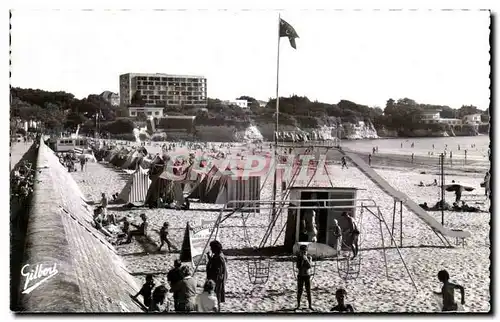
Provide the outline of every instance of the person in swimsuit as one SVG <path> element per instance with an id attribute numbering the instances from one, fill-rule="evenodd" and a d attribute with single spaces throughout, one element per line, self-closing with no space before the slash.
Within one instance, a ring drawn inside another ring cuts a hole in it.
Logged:
<path id="1" fill-rule="evenodd" d="M 354 312 L 353 306 L 349 304 L 345 304 L 344 300 L 347 295 L 346 289 L 340 288 L 336 290 L 336 299 L 338 304 L 329 311 L 334 312 Z"/>
<path id="2" fill-rule="evenodd" d="M 456 289 L 460 290 L 461 294 L 461 304 L 464 305 L 465 303 L 465 291 L 463 286 L 456 284 L 450 283 L 449 280 L 450 277 L 448 271 L 444 270 L 439 271 L 437 276 L 439 281 L 443 284 L 441 292 L 433 292 L 437 295 L 442 295 L 443 301 L 443 305 L 442 310 L 443 312 L 450 311 L 458 311 L 458 306 L 454 299 L 454 290 Z"/>
<path id="3" fill-rule="evenodd" d="M 300 309 L 301 301 L 304 285 L 306 289 L 307 298 L 310 310 L 313 310 L 312 306 L 311 287 L 311 278 L 312 258 L 307 253 L 308 245 L 301 245 L 299 254 L 298 254 L 296 259 L 297 275 L 297 305 L 296 310 Z"/>
<path id="4" fill-rule="evenodd" d="M 341 251 L 342 247 L 342 230 L 338 223 L 338 219 L 334 219 L 334 223 L 332 229 L 332 233 L 334 238 L 336 242 L 336 248 L 338 254 Z"/>
<path id="5" fill-rule="evenodd" d="M 360 233 L 354 220 L 353 217 L 346 212 L 343 212 L 342 215 L 347 221 L 348 222 L 349 232 L 352 239 L 352 246 L 353 255 L 352 259 L 353 259 L 358 255 L 359 249 L 359 237 Z"/>

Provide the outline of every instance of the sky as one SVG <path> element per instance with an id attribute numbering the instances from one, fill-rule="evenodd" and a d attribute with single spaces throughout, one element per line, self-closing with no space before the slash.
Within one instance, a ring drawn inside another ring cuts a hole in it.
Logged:
<path id="1" fill-rule="evenodd" d="M 199 10 L 173 11 L 133 10 L 128 11 L 34 10 L 13 10 L 11 35 L 12 65 L 11 86 L 69 92 L 80 98 L 108 90 L 119 93 L 119 75 L 126 73 L 155 73 L 204 75 L 207 79 L 208 97 L 231 100 L 245 94 L 264 101 L 276 95 L 276 75 L 278 40 L 278 11 L 264 10 L 240 11 Z M 287 38 L 280 38 L 279 96 L 304 95 L 310 99 L 328 103 L 336 103 L 343 99 L 370 106 L 384 107 L 387 100 L 408 97 L 420 103 L 446 105 L 454 108 L 473 104 L 484 111 L 489 105 L 489 58 L 489 11 L 383 11 L 281 10 L 281 17 L 294 27 L 300 38 L 296 40 L 297 50 L 292 49 Z"/>

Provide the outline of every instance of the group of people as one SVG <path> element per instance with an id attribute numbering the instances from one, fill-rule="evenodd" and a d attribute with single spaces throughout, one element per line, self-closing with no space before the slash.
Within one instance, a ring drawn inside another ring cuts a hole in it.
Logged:
<path id="1" fill-rule="evenodd" d="M 222 252 L 222 245 L 216 239 L 210 243 L 211 252 L 207 253 L 206 279 L 203 285 L 203 291 L 199 294 L 197 288 L 198 284 L 196 279 L 192 275 L 190 267 L 184 264 L 178 259 L 174 261 L 174 266 L 167 274 L 167 279 L 170 290 L 163 284 L 156 287 L 152 275 L 148 274 L 146 277 L 146 282 L 142 287 L 138 293 L 132 296 L 135 300 L 140 295 L 142 296 L 144 305 L 149 312 L 166 312 L 171 310 L 167 305 L 165 308 L 165 302 L 168 292 L 172 293 L 175 312 L 220 312 L 220 303 L 225 303 L 225 284 L 227 280 L 227 270 L 226 259 Z"/>
<path id="2" fill-rule="evenodd" d="M 21 200 L 26 198 L 30 195 L 33 190 L 34 178 L 34 169 L 32 169 L 32 164 L 28 161 L 24 160 L 14 169 L 13 176 L 11 176 L 11 185 L 10 183 L 11 191 L 11 198 L 17 198 Z"/>

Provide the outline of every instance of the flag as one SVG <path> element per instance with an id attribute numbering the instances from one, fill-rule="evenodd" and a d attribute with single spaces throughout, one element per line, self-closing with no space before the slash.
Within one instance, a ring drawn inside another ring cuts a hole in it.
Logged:
<path id="1" fill-rule="evenodd" d="M 284 20 L 280 18 L 280 29 L 279 34 L 280 32 L 280 37 L 288 37 L 290 42 L 290 44 L 295 50 L 296 48 L 295 38 L 299 38 L 299 37 L 294 28 L 288 23 Z"/>

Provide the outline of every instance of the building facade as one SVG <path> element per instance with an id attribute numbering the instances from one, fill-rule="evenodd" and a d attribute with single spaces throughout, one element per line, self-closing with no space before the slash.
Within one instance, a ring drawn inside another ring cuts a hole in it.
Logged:
<path id="1" fill-rule="evenodd" d="M 430 110 L 427 110 L 421 113 L 421 122 L 425 123 L 426 124 L 440 123 L 440 118 L 441 120 L 440 114 L 441 110 L 439 109 L 434 109 Z"/>
<path id="2" fill-rule="evenodd" d="M 223 101 L 223 104 L 228 105 L 235 105 L 241 108 L 242 109 L 249 109 L 248 102 L 247 100 L 234 99 L 236 100 L 231 100 Z"/>
<path id="3" fill-rule="evenodd" d="M 146 106 L 177 107 L 206 107 L 207 103 L 207 81 L 205 77 L 199 76 L 156 74 L 128 73 L 119 76 L 120 90 L 120 104 L 123 106 L 128 106 L 132 104 L 134 98 L 140 95 L 142 105 Z"/>
<path id="4" fill-rule="evenodd" d="M 481 114 L 471 114 L 469 115 L 465 115 L 463 118 L 463 123 L 466 124 L 478 124 L 482 123 L 481 120 Z"/>
<path id="5" fill-rule="evenodd" d="M 136 117 L 142 113 L 149 118 L 150 117 L 156 118 L 160 118 L 164 117 L 164 108 L 162 107 L 146 106 L 129 106 L 128 109 L 129 113 L 129 117 Z"/>
<path id="6" fill-rule="evenodd" d="M 113 106 L 119 106 L 120 104 L 120 96 L 117 94 L 109 91 L 105 91 L 98 96 L 100 96 L 106 101 L 112 105 Z"/>
<path id="7" fill-rule="evenodd" d="M 438 109 L 434 110 L 427 110 L 421 113 L 421 122 L 427 124 L 439 124 L 460 125 L 469 124 L 476 125 L 481 124 L 481 114 L 472 114 L 463 116 L 461 119 L 455 118 L 441 118 L 440 115 L 441 110 Z"/>

